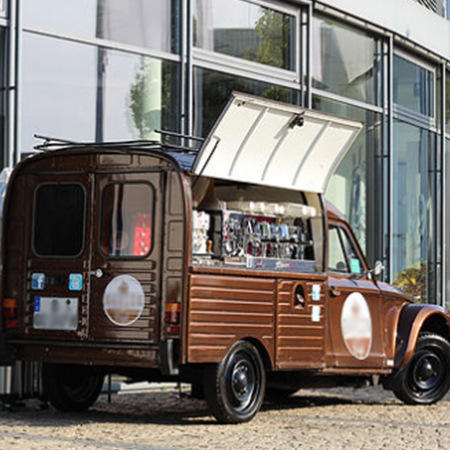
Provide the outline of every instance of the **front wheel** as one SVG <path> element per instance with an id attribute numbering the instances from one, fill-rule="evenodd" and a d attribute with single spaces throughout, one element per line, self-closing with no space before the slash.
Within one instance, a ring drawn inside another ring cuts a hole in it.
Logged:
<path id="1" fill-rule="evenodd" d="M 44 364 L 42 373 L 43 377 L 44 393 L 45 397 L 55 409 L 65 412 L 78 411 L 82 411 L 88 409 L 97 399 L 101 391 L 103 385 L 104 375 L 100 368 L 86 366 L 55 364 Z"/>
<path id="2" fill-rule="evenodd" d="M 264 366 L 260 354 L 253 345 L 245 341 L 239 341 L 232 348 L 224 359 L 218 364 L 214 364 L 207 367 L 204 372 L 204 391 L 207 402 L 213 414 L 220 423 L 240 423 L 250 421 L 260 409 L 264 396 L 266 380 Z"/>
<path id="3" fill-rule="evenodd" d="M 418 339 L 414 355 L 410 363 L 398 373 L 398 381 L 393 391 L 396 396 L 406 404 L 431 404 L 436 402 L 443 398 L 450 388 L 450 345 L 448 341 L 441 336 L 431 333 L 422 333 Z"/>

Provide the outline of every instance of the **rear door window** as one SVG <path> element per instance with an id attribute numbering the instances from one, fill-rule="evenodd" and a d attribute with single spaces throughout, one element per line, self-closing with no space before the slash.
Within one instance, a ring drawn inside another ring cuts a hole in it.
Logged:
<path id="1" fill-rule="evenodd" d="M 33 244 L 34 252 L 40 256 L 73 257 L 79 255 L 83 251 L 84 245 L 85 224 L 86 192 L 82 185 L 66 183 L 62 184 L 50 183 L 38 186 L 35 194 L 34 217 L 34 233 Z"/>
<path id="2" fill-rule="evenodd" d="M 154 191 L 152 186 L 148 183 L 113 183 L 108 185 L 103 189 L 102 198 L 102 207 L 100 229 L 100 240 L 101 252 L 108 257 L 142 258 L 147 256 L 151 253 L 153 241 L 153 223 Z"/>

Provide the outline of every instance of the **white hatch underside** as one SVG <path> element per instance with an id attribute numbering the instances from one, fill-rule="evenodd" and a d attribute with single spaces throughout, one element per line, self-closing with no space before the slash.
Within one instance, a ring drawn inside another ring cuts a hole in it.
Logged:
<path id="1" fill-rule="evenodd" d="M 194 174 L 210 177 L 311 192 L 324 193 L 331 176 L 360 131 L 362 123 L 294 106 L 241 94 L 235 93 L 200 149 L 193 168 Z"/>

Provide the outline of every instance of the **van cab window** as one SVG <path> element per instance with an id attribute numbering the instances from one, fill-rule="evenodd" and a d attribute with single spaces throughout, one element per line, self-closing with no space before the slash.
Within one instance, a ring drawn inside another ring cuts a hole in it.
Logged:
<path id="1" fill-rule="evenodd" d="M 359 256 L 355 248 L 346 231 L 340 227 L 331 226 L 329 230 L 329 270 L 335 272 L 349 273 L 356 274 L 361 274 L 363 271 L 363 265 Z"/>
<path id="2" fill-rule="evenodd" d="M 151 185 L 147 183 L 115 183 L 107 185 L 103 190 L 102 197 L 102 213 L 100 227 L 100 246 L 103 254 L 110 257 L 144 257 L 150 254 L 152 245 L 154 191 Z"/>
<path id="3" fill-rule="evenodd" d="M 84 245 L 85 212 L 86 198 L 86 193 L 82 185 L 66 183 L 52 184 L 42 184 L 36 189 L 34 208 L 34 223 L 33 244 L 34 252 L 40 256 L 72 257 L 78 255 L 82 252 Z"/>

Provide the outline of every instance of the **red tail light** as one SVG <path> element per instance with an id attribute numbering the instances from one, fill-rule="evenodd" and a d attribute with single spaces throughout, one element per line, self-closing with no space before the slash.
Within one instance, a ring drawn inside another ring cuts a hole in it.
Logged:
<path id="1" fill-rule="evenodd" d="M 166 304 L 165 323 L 166 321 L 166 332 L 170 334 L 178 334 L 180 331 L 180 318 L 181 304 L 176 302 L 171 302 Z"/>
<path id="2" fill-rule="evenodd" d="M 4 321 L 4 325 L 5 329 L 15 328 L 18 326 L 17 315 L 17 300 L 13 299 L 5 298 L 2 305 L 2 310 Z"/>

